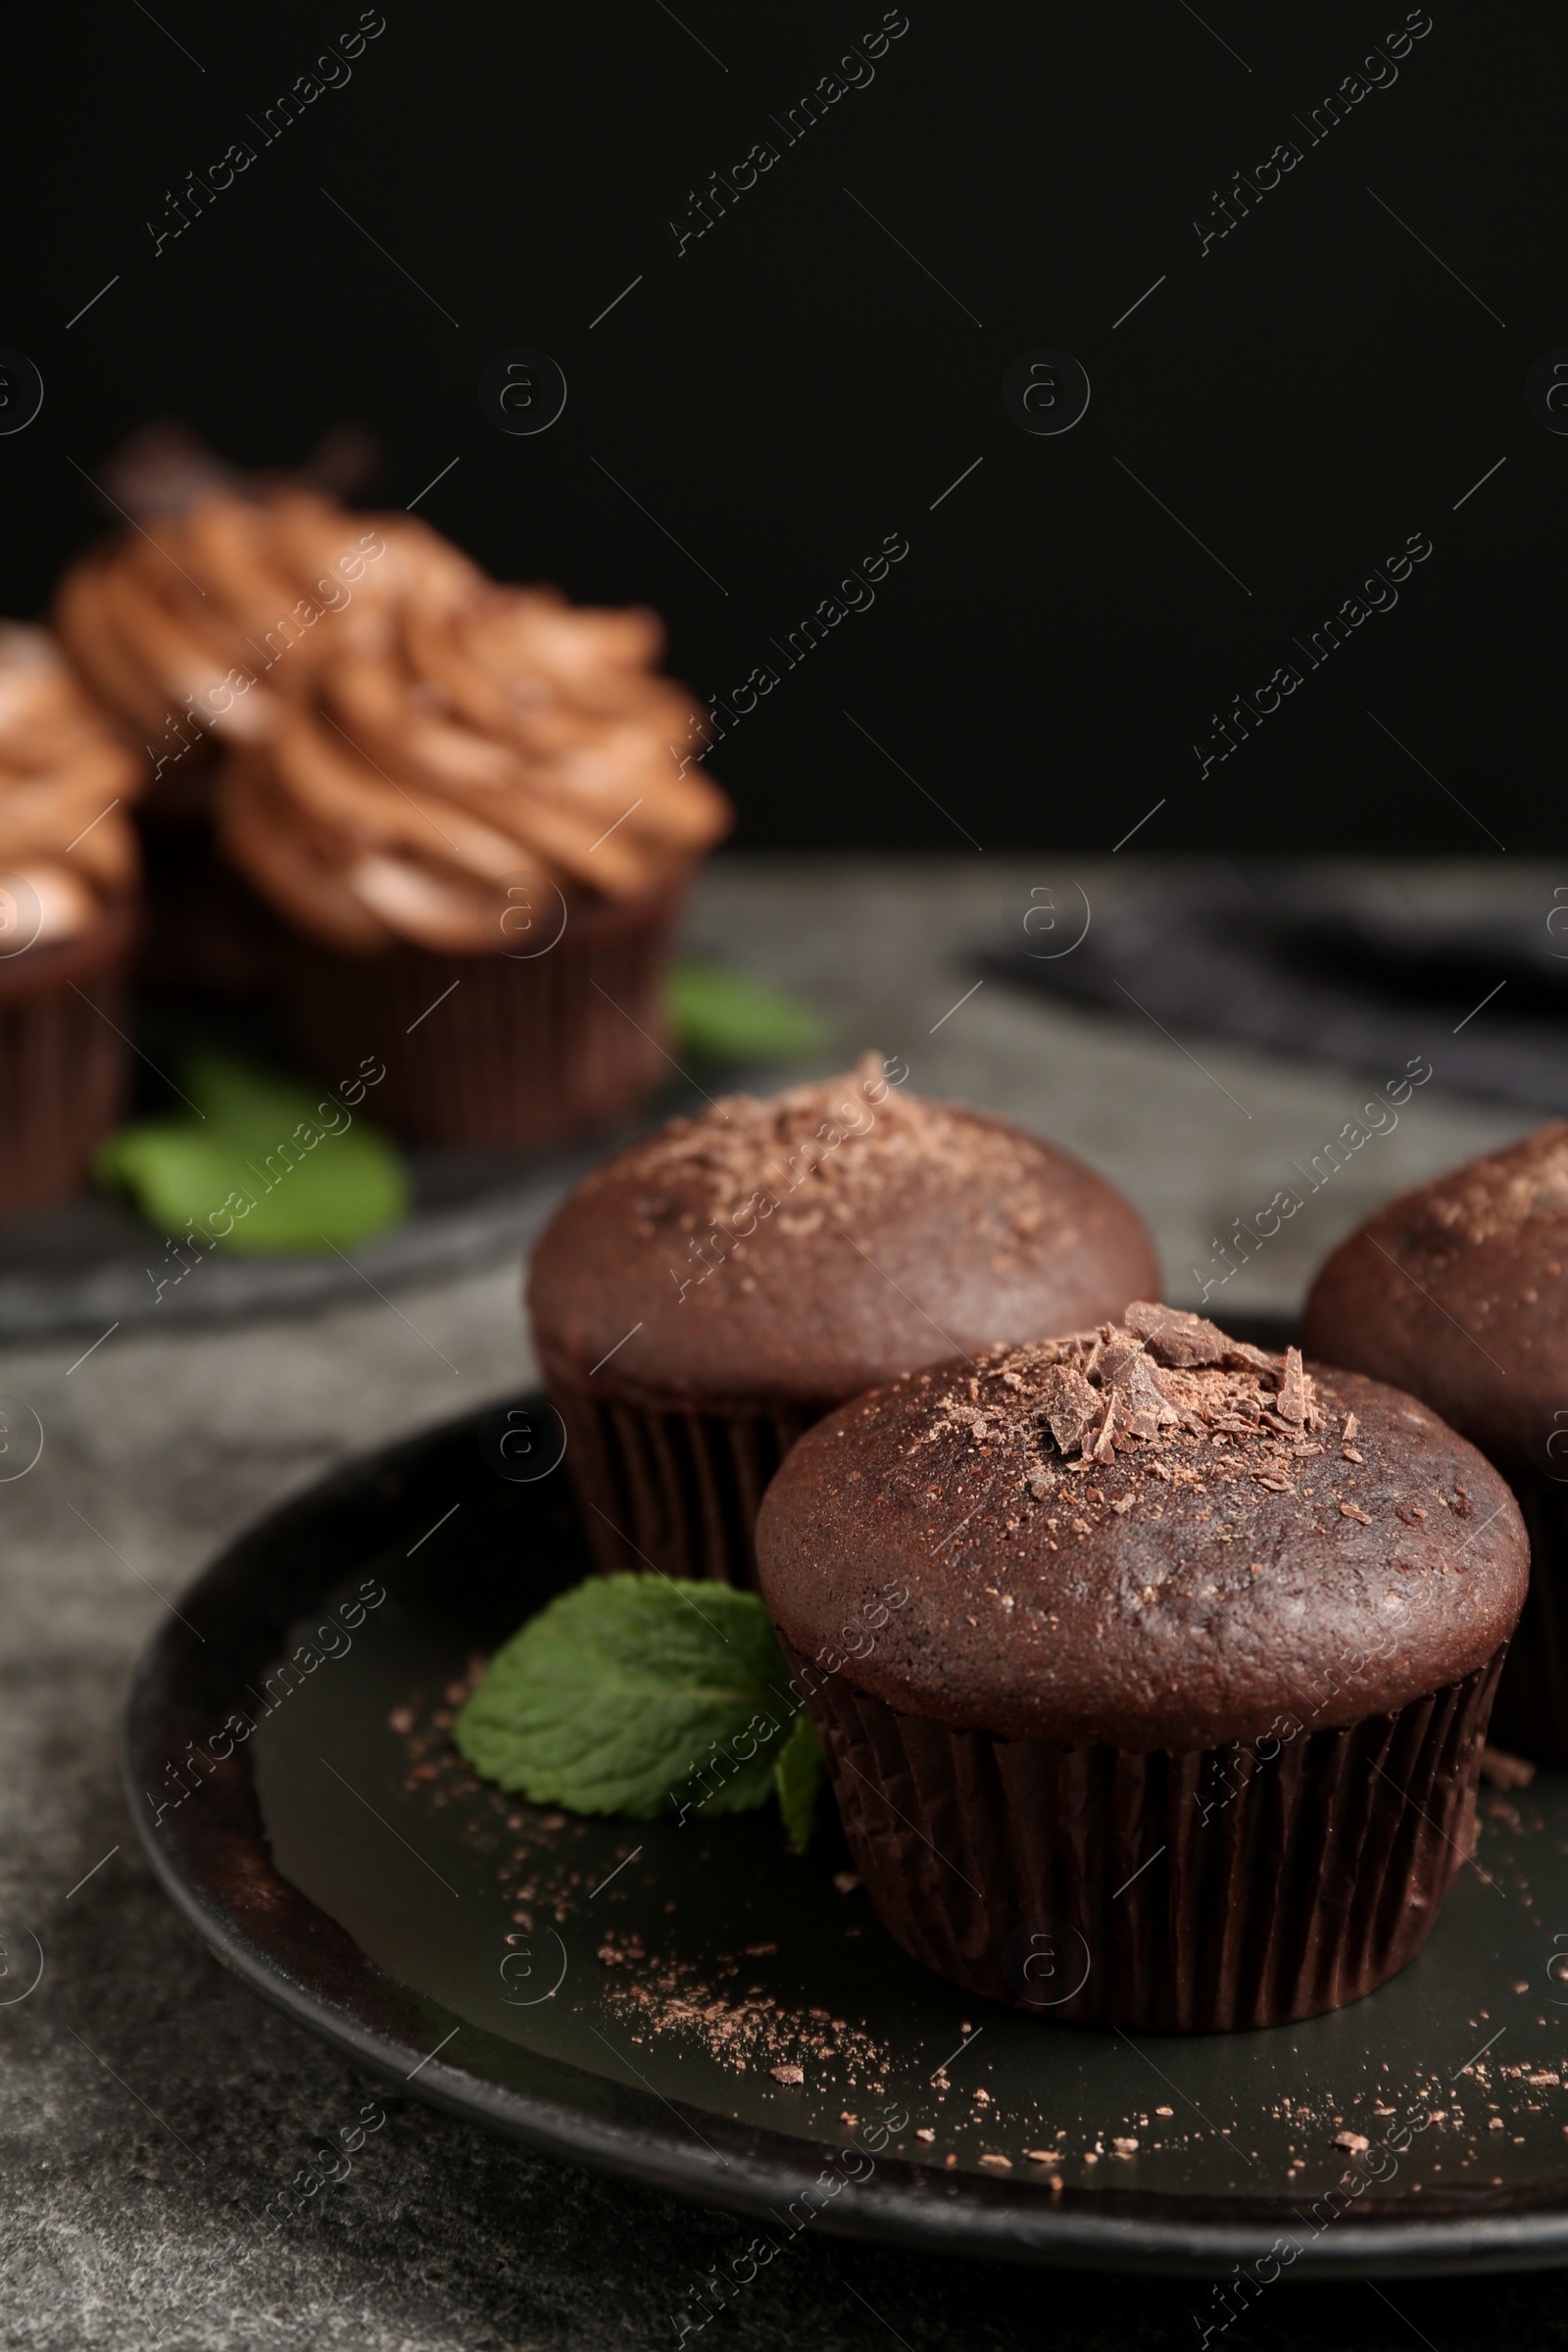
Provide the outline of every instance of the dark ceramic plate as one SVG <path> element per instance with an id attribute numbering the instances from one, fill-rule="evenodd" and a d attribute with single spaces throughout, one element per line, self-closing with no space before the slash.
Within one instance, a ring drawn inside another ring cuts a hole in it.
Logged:
<path id="1" fill-rule="evenodd" d="M 881 1933 L 830 1826 L 805 1861 L 784 1853 L 775 1815 L 640 1825 L 539 1812 L 472 1782 L 443 1739 L 449 1685 L 588 1563 L 564 1470 L 514 1484 L 503 1405 L 356 1464 L 271 1515 L 205 1572 L 149 1650 L 129 1700 L 126 1786 L 147 1852 L 172 1898 L 219 1954 L 271 1999 L 362 2062 L 443 2107 L 543 2149 L 750 2215 L 775 2246 L 802 2226 L 970 2254 L 1216 2274 L 1214 2327 L 1282 2271 L 1351 2276 L 1568 2263 L 1568 1778 L 1484 1800 L 1485 1834 L 1421 1957 L 1374 1997 L 1301 2027 L 1201 2039 L 1083 2032 L 974 2001 L 915 1966 Z"/>
<path id="2" fill-rule="evenodd" d="M 411 1146 L 404 1149 L 413 1199 L 406 1222 L 348 1253 L 273 1256 L 178 1250 L 126 1201 L 91 1191 L 24 1218 L 0 1222 L 0 1342 L 168 1324 L 224 1325 L 278 1312 L 310 1311 L 339 1299 L 367 1297 L 367 1284 L 382 1291 L 465 1274 L 523 1256 L 568 1187 L 618 1146 L 661 1119 L 699 1107 L 703 1093 L 695 1078 L 673 1081 L 633 1124 L 614 1134 L 546 1151 L 523 1152 Z M 712 1088 L 776 1085 L 776 1072 L 727 1067 L 702 1074 Z"/>

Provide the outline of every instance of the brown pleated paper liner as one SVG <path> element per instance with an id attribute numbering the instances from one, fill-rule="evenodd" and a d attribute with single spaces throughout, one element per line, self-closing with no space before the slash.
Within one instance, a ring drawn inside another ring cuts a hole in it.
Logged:
<path id="1" fill-rule="evenodd" d="M 20 1215 L 74 1194 L 87 1180 L 97 1145 L 124 1114 L 130 1094 L 131 1052 L 124 1036 L 131 1024 L 125 977 L 140 925 L 139 903 L 128 899 L 107 905 L 92 930 L 79 938 L 36 946 L 0 960 L 0 1216 Z"/>
<path id="2" fill-rule="evenodd" d="M 717 1580 L 756 1590 L 755 1524 L 763 1492 L 784 1456 L 828 1404 L 772 1413 L 725 1414 L 674 1409 L 661 1412 L 608 1398 L 602 1400 L 556 1380 L 547 1393 L 567 1427 L 566 1459 L 597 1563 L 603 1573 L 655 1568 L 672 1577 Z"/>
<path id="3" fill-rule="evenodd" d="M 366 1114 L 411 1140 L 498 1149 L 533 1148 L 614 1127 L 634 1114 L 670 1073 L 660 995 L 688 876 L 629 902 L 574 901 L 557 945 L 530 959 L 505 954 L 446 955 L 404 944 L 373 956 L 352 957 L 296 935 L 283 955 L 291 1035 L 301 1057 L 328 1083 L 353 1075 L 368 1057 L 384 1061 L 387 1075 L 365 1100 Z"/>
<path id="4" fill-rule="evenodd" d="M 792 1657 L 824 1747 L 854 1859 L 884 1926 L 914 1959 L 971 1990 L 1058 2022 L 1159 2032 L 1222 2032 L 1298 2021 L 1363 1996 L 1407 1963 L 1420 1948 L 1470 1847 L 1480 1757 L 1503 1651 L 1483 1669 L 1399 1710 L 1341 1730 L 1303 1731 L 1264 1759 L 1256 1747 L 1145 1754 L 997 1739 L 903 1714 Z"/>

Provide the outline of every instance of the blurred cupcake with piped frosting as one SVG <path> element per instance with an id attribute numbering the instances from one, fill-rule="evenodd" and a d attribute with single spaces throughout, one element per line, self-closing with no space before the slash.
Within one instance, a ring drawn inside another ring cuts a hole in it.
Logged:
<path id="1" fill-rule="evenodd" d="M 139 815 L 150 912 L 141 978 L 150 990 L 231 996 L 264 993 L 274 983 L 274 928 L 248 890 L 215 855 L 211 826 L 214 786 L 226 748 L 265 739 L 287 699 L 308 693 L 312 672 L 363 625 L 404 597 L 416 577 L 426 598 L 470 592 L 481 576 L 461 553 L 408 514 L 351 513 L 325 485 L 331 465 L 297 474 L 241 474 L 178 426 L 148 425 L 99 468 L 106 503 L 122 519 L 68 569 L 55 598 L 52 621 L 81 681 L 145 764 L 147 788 Z"/>
<path id="2" fill-rule="evenodd" d="M 309 488 L 286 485 L 261 496 L 202 476 L 182 504 L 158 509 L 91 550 L 67 572 L 56 601 L 53 621 L 76 668 L 97 699 L 144 752 L 153 772 L 154 798 L 189 805 L 222 745 L 254 742 L 269 734 L 283 699 L 307 692 L 310 674 L 370 612 L 384 612 L 417 577 L 425 594 L 466 592 L 480 578 L 465 557 L 422 524 L 406 516 L 353 513 Z"/>
<path id="3" fill-rule="evenodd" d="M 409 1136 L 475 1145 L 533 1145 L 618 1123 L 665 1075 L 660 995 L 673 926 L 696 861 L 730 826 L 723 793 L 669 747 L 689 744 L 701 721 L 693 697 L 657 671 L 663 632 L 651 612 L 575 608 L 558 593 L 453 576 L 443 554 L 381 608 L 365 606 L 277 706 L 267 733 L 237 744 L 220 782 L 219 829 L 226 854 L 293 933 L 287 980 L 296 1049 L 317 1068 L 335 1070 L 344 1052 L 375 1053 L 388 1063 L 382 1114 Z"/>

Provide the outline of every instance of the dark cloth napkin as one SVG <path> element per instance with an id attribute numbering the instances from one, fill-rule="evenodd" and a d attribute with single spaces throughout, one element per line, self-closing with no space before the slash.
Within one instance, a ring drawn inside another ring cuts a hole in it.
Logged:
<path id="1" fill-rule="evenodd" d="M 1181 1031 L 1229 1038 L 1381 1077 L 1403 1070 L 1412 1057 L 1428 1058 L 1440 1083 L 1552 1113 L 1568 1112 L 1568 887 L 1559 897 L 1539 868 L 1478 884 L 1439 872 L 1186 861 L 1138 870 L 1093 910 L 1080 944 L 1061 953 L 1083 916 L 1067 914 L 1075 893 L 1062 892 L 1063 919 L 980 948 L 975 966 L 991 976 Z"/>

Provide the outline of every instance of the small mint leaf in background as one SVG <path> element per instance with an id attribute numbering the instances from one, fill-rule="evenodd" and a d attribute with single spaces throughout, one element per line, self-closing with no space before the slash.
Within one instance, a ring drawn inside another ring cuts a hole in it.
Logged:
<path id="1" fill-rule="evenodd" d="M 804 1710 L 797 1718 L 791 1734 L 773 1761 L 774 1789 L 790 1845 L 800 1855 L 808 1850 L 814 1827 L 816 1803 L 825 1770 L 825 1761 L 814 1728 Z"/>
<path id="2" fill-rule="evenodd" d="M 617 1813 L 640 1819 L 755 1810 L 779 1791 L 778 1763 L 799 1738 L 786 1663 L 764 1607 L 757 1596 L 708 1582 L 677 1583 L 653 1574 L 594 1577 L 553 1601 L 498 1650 L 483 1681 L 457 1717 L 452 1737 L 475 1772 L 535 1803 L 559 1804 L 583 1813 Z M 790 1770 L 791 1802 L 799 1806 L 806 1768 L 798 1754 Z"/>
<path id="3" fill-rule="evenodd" d="M 666 982 L 665 1009 L 681 1048 L 688 1054 L 716 1061 L 788 1060 L 808 1057 L 824 1051 L 831 1039 L 828 1026 L 810 1005 L 742 972 L 708 961 L 686 960 L 677 965 Z"/>
<path id="4" fill-rule="evenodd" d="M 193 1112 L 131 1122 L 104 1140 L 94 1167 L 100 1185 L 128 1193 L 148 1223 L 179 1236 L 192 1224 L 197 1238 L 249 1254 L 316 1254 L 365 1242 L 402 1221 L 410 1209 L 409 1182 L 402 1156 L 390 1139 L 320 1086 L 216 1054 L 195 1055 L 179 1074 Z"/>

